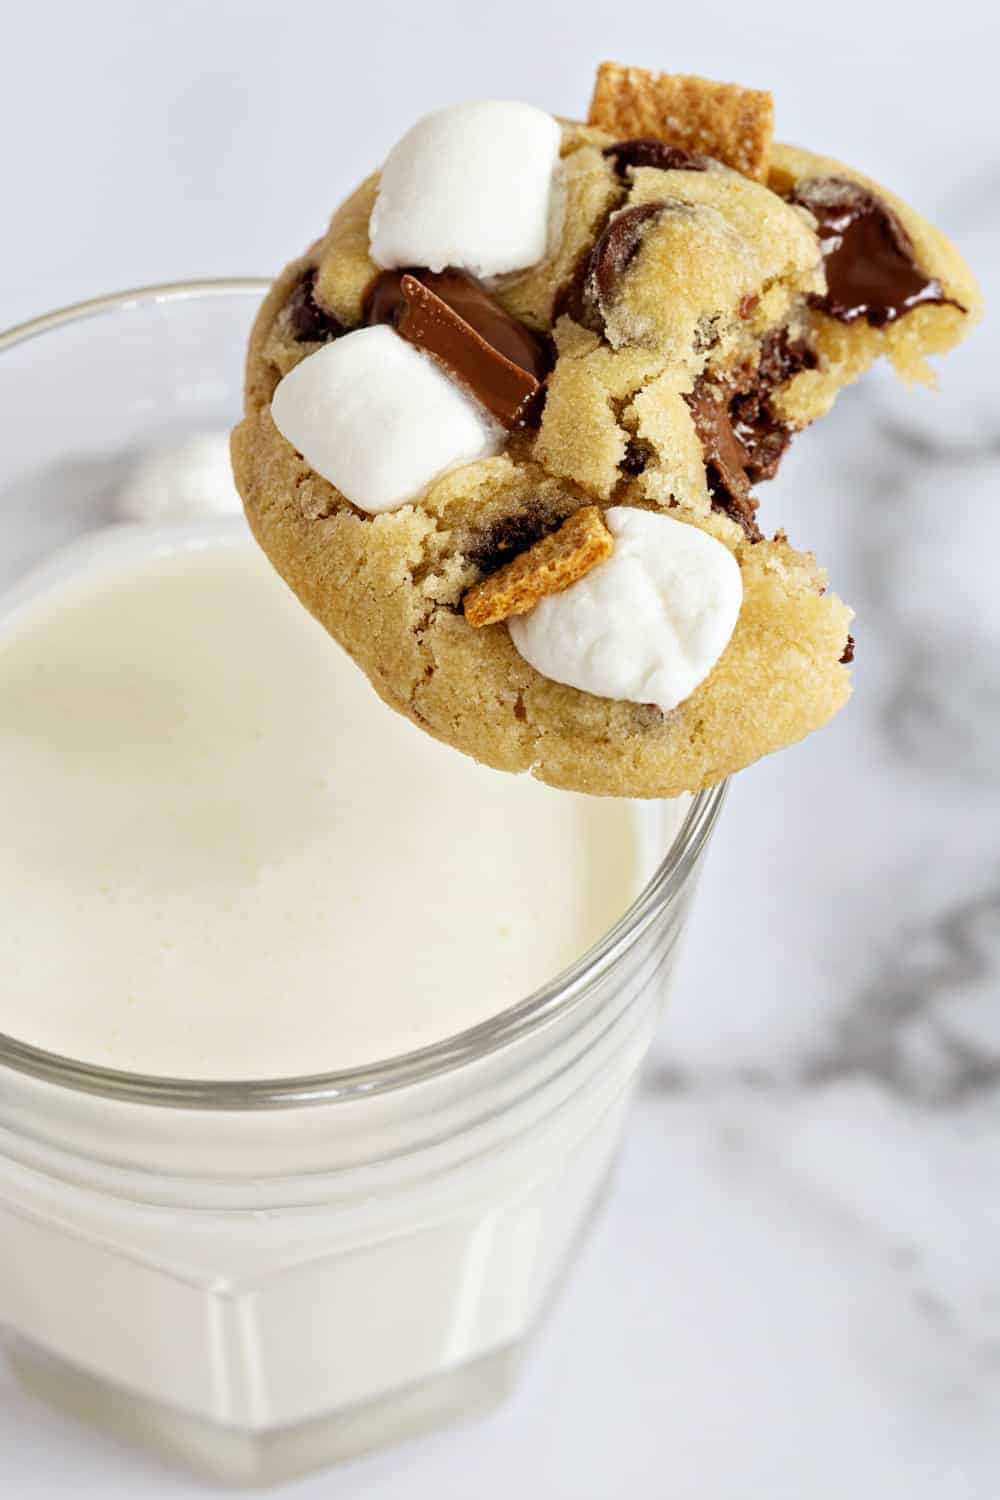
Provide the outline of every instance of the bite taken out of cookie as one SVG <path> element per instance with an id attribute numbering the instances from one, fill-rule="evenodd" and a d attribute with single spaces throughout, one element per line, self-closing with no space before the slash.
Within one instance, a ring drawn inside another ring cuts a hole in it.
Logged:
<path id="1" fill-rule="evenodd" d="M 850 695 L 851 615 L 813 556 L 758 528 L 756 486 L 773 475 L 794 433 L 829 409 L 838 391 L 885 354 L 905 381 L 933 379 L 926 358 L 953 347 L 982 312 L 977 284 L 955 248 L 906 204 L 847 166 L 773 141 L 771 95 L 729 84 L 602 64 L 587 124 L 561 121 L 527 104 L 488 102 L 450 107 L 421 119 L 336 212 L 325 235 L 280 275 L 258 314 L 248 354 L 245 417 L 233 435 L 234 472 L 255 537 L 304 604 L 352 656 L 384 700 L 432 735 L 494 767 L 592 794 L 658 798 L 701 789 L 825 724 Z"/>

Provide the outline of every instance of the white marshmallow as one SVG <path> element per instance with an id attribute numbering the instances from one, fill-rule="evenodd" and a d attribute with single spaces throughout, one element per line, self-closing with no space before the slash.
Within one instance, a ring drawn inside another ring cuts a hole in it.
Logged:
<path id="1" fill-rule="evenodd" d="M 559 156 L 561 133 L 557 121 L 544 111 L 523 103 L 484 101 L 443 108 L 420 119 L 391 151 L 384 165 L 370 226 L 371 256 L 381 267 L 423 266 L 438 272 L 451 264 L 485 278 L 533 265 L 546 255 L 554 172 Z"/>
<path id="2" fill-rule="evenodd" d="M 509 627 L 514 646 L 526 660 L 547 678 L 611 699 L 655 704 L 667 712 L 689 697 L 717 661 L 732 635 L 742 604 L 742 579 L 737 561 L 723 544 L 692 525 L 636 508 L 611 507 L 604 518 L 616 541 L 612 555 L 564 592 L 543 598 L 528 615 L 510 618 Z"/>
<path id="3" fill-rule="evenodd" d="M 385 324 L 355 330 L 328 344 L 299 363 L 279 382 L 270 407 L 277 430 L 300 452 L 314 470 L 335 485 L 354 504 L 371 513 L 393 510 L 416 498 L 441 472 L 493 453 L 499 449 L 503 436 L 484 411 L 438 368 L 430 356 L 421 353 Z"/>
<path id="4" fill-rule="evenodd" d="M 152 450 L 140 458 L 115 497 L 115 512 L 123 519 L 145 522 L 169 521 L 207 516 L 235 515 L 242 513 L 242 504 L 234 483 L 230 458 L 228 431 L 204 432 L 178 444 Z"/>

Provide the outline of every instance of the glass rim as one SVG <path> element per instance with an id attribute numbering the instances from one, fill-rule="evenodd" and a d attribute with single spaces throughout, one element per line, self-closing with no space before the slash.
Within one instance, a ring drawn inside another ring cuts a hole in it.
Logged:
<path id="1" fill-rule="evenodd" d="M 553 1017 L 573 1011 L 597 981 L 631 946 L 688 881 L 717 820 L 727 789 L 726 781 L 697 793 L 659 866 L 620 919 L 575 962 L 526 997 L 484 1021 L 433 1044 L 363 1066 L 306 1076 L 236 1080 L 188 1079 L 130 1072 L 87 1063 L 27 1044 L 0 1031 L 0 1066 L 52 1085 L 121 1102 L 205 1110 L 255 1110 L 369 1097 L 426 1081 L 494 1053 L 542 1029 Z M 53 330 L 98 316 L 207 298 L 267 293 L 271 283 L 263 278 L 213 278 L 156 284 L 98 296 L 45 313 L 0 332 L 0 353 Z"/>

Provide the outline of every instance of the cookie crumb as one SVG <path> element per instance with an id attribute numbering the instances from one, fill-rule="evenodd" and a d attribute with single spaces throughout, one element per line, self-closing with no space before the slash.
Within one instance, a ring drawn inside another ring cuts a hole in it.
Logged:
<path id="1" fill-rule="evenodd" d="M 692 76 L 659 73 L 606 61 L 599 66 L 587 122 L 618 137 L 661 139 L 688 152 L 712 157 L 757 181 L 767 181 L 773 126 L 773 99 L 770 93 Z"/>
<path id="2" fill-rule="evenodd" d="M 612 535 L 605 525 L 598 506 L 586 506 L 573 513 L 556 532 L 544 537 L 489 577 L 471 588 L 464 598 L 464 616 L 472 627 L 478 628 L 530 611 L 542 597 L 564 591 L 609 556 L 613 549 Z"/>

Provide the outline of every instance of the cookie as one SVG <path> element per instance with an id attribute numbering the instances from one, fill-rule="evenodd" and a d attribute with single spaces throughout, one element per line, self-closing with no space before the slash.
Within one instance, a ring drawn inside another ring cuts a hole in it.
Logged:
<path id="1" fill-rule="evenodd" d="M 774 145 L 768 181 L 773 191 L 809 212 L 825 236 L 824 278 L 829 288 L 809 299 L 803 336 L 816 357 L 814 365 L 795 374 L 776 395 L 775 412 L 792 429 L 800 429 L 830 409 L 840 389 L 858 378 L 881 357 L 887 357 L 903 383 L 934 386 L 937 378 L 928 358 L 952 350 L 983 315 L 983 297 L 973 273 L 950 240 L 895 194 L 841 162 L 789 145 Z M 854 244 L 854 265 L 868 271 L 870 286 L 852 272 L 851 242 L 836 228 L 853 219 L 860 228 L 860 244 Z M 885 298 L 886 286 L 895 287 L 898 302 Z"/>
<path id="2" fill-rule="evenodd" d="M 850 615 L 811 554 L 759 533 L 754 486 L 774 473 L 793 433 L 827 409 L 839 389 L 885 352 L 905 378 L 923 378 L 926 356 L 955 344 L 980 310 L 977 287 L 956 251 L 909 208 L 839 164 L 770 142 L 769 103 L 726 92 L 717 138 L 709 136 L 711 86 L 652 75 L 653 102 L 641 98 L 643 79 L 604 76 L 598 114 L 613 130 L 562 122 L 555 168 L 520 185 L 510 149 L 552 149 L 551 119 L 525 106 L 466 106 L 419 123 L 394 152 L 391 192 L 371 177 L 336 211 L 326 234 L 280 276 L 261 309 L 249 344 L 245 417 L 233 436 L 234 470 L 254 534 L 300 599 L 355 659 L 384 700 L 433 735 L 495 767 L 589 793 L 653 798 L 697 790 L 822 726 L 849 697 Z M 877 304 L 855 262 L 873 254 L 898 277 L 898 305 Z M 400 211 L 404 189 L 441 210 L 415 219 Z M 617 97 L 644 133 L 628 138 L 615 127 Z M 580 547 L 559 528 L 579 515 Z M 393 233 L 369 237 L 373 212 Z M 510 193 L 536 196 L 509 214 Z M 513 596 L 529 611 L 501 618 Z M 439 263 L 454 244 L 464 264 Z M 542 208 L 549 238 L 538 259 Z"/>

